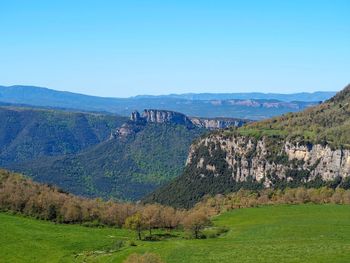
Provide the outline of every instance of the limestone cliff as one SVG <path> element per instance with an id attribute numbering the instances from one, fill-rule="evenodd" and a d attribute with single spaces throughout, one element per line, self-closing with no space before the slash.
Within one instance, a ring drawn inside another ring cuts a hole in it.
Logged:
<path id="1" fill-rule="evenodd" d="M 133 111 L 129 119 L 133 122 L 140 123 L 170 123 L 175 124 L 184 125 L 190 128 L 194 126 L 211 130 L 220 129 L 226 128 L 231 126 L 240 127 L 245 124 L 252 121 L 243 119 L 231 118 L 209 118 L 189 117 L 181 113 L 172 111 L 165 110 L 149 109 L 145 109 L 141 115 L 138 111 Z"/>
<path id="2" fill-rule="evenodd" d="M 148 201 L 157 202 L 185 207 L 193 205 L 205 195 L 210 195 L 237 191 L 242 188 L 257 189 L 272 187 L 279 188 L 304 186 L 309 187 L 320 187 L 324 186 L 333 187 L 350 188 L 350 84 L 331 99 L 319 105 L 298 113 L 291 113 L 263 121 L 252 123 L 239 128 L 232 128 L 213 132 L 199 139 L 191 145 L 184 173 L 168 185 L 156 191 L 148 197 Z"/>
<path id="3" fill-rule="evenodd" d="M 329 146 L 325 146 L 320 144 L 303 144 L 295 142 L 283 141 L 277 142 L 265 137 L 260 139 L 251 138 L 243 136 L 233 136 L 227 137 L 221 134 L 213 134 L 199 141 L 191 146 L 189 155 L 187 161 L 187 166 L 191 166 L 195 167 L 194 171 L 199 177 L 210 176 L 221 176 L 222 171 L 216 167 L 217 163 L 225 162 L 231 177 L 237 182 L 244 182 L 249 180 L 261 183 L 266 187 L 271 187 L 277 182 L 283 181 L 288 182 L 298 181 L 298 183 L 306 183 L 318 179 L 325 181 L 331 181 L 337 178 L 344 178 L 350 176 L 350 150 L 340 149 L 333 150 Z M 218 150 L 224 154 L 217 155 Z M 209 149 L 207 152 L 202 149 Z M 213 157 L 215 157 L 215 162 L 213 162 Z"/>
<path id="4" fill-rule="evenodd" d="M 247 120 L 235 118 L 204 118 L 190 117 L 190 119 L 194 125 L 205 128 L 210 130 L 221 129 L 222 129 L 233 126 L 236 127 L 240 127 L 252 121 L 248 120 Z"/>
<path id="5" fill-rule="evenodd" d="M 182 125 L 191 126 L 193 125 L 190 119 L 185 115 L 184 114 L 172 111 L 163 110 L 149 109 L 145 109 L 142 115 L 142 117 L 146 122 L 163 123 L 167 123 L 178 124 Z"/>

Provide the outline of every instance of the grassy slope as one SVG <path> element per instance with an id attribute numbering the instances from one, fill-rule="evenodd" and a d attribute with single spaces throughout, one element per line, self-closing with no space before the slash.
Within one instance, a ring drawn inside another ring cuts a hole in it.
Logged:
<path id="1" fill-rule="evenodd" d="M 0 254 L 1 262 L 80 262 L 84 259 L 88 262 L 121 262 L 129 253 L 151 251 L 160 254 L 166 262 L 288 262 L 347 262 L 350 257 L 350 207 L 337 205 L 303 205 L 301 206 L 277 206 L 243 209 L 224 214 L 214 219 L 215 224 L 230 227 L 230 231 L 222 237 L 204 240 L 191 240 L 175 239 L 158 242 L 138 242 L 138 247 L 125 247 L 121 251 L 110 254 L 93 254 L 85 253 L 74 260 L 73 253 L 77 254 L 83 251 L 95 251 L 110 247 L 114 240 L 134 236 L 126 230 L 104 229 L 94 229 L 77 226 L 58 225 L 19 217 L 0 214 L 0 248 Z"/>
<path id="2" fill-rule="evenodd" d="M 238 133 L 245 136 L 261 137 L 262 136 L 285 138 L 289 140 L 304 140 L 313 143 L 326 143 L 337 149 L 341 147 L 346 148 L 350 148 L 350 137 L 349 133 L 350 125 L 350 84 L 334 97 L 317 106 L 309 108 L 303 111 L 296 113 L 289 113 L 281 116 L 247 125 L 238 129 Z M 227 135 L 231 135 L 228 131 L 224 131 Z"/>

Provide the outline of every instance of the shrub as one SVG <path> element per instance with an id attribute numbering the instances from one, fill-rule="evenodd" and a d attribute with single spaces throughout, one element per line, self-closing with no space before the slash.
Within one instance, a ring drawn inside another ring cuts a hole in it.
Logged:
<path id="1" fill-rule="evenodd" d="M 125 246 L 125 241 L 123 240 L 118 240 L 112 245 L 111 249 L 115 251 L 119 250 L 120 249 Z"/>

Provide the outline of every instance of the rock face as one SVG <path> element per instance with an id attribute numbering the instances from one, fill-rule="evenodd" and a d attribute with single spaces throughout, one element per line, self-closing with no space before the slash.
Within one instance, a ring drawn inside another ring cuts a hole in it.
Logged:
<path id="1" fill-rule="evenodd" d="M 279 182 L 295 182 L 300 184 L 310 182 L 317 180 L 330 181 L 340 178 L 348 177 L 350 174 L 350 150 L 345 150 L 341 149 L 333 150 L 328 146 L 307 144 L 307 145 L 285 141 L 273 142 L 266 138 L 258 139 L 239 136 L 226 137 L 222 135 L 213 134 L 192 145 L 189 154 L 186 165 L 187 167 L 192 166 L 192 171 L 200 177 L 207 176 L 213 176 L 217 177 L 223 174 L 229 174 L 235 182 L 245 182 L 249 180 L 261 183 L 266 187 L 270 187 Z M 219 164 L 223 167 L 222 163 L 225 163 L 225 171 L 215 166 Z"/>
<path id="2" fill-rule="evenodd" d="M 134 122 L 138 122 L 143 120 L 143 119 L 138 111 L 135 111 L 131 113 L 130 120 Z"/>
<path id="3" fill-rule="evenodd" d="M 253 190 L 272 187 L 278 189 L 303 186 L 310 188 L 319 188 L 325 186 L 335 188 L 350 188 L 350 144 L 349 127 L 350 105 L 350 85 L 330 99 L 319 105 L 302 112 L 287 114 L 267 120 L 250 124 L 243 128 L 215 131 L 200 138 L 192 144 L 184 172 L 169 184 L 155 191 L 145 200 L 166 204 L 175 204 L 180 207 L 191 207 L 205 195 L 212 195 L 238 191 L 243 188 Z"/>
<path id="4" fill-rule="evenodd" d="M 191 126 L 193 125 L 190 119 L 185 115 L 184 114 L 172 111 L 161 110 L 149 109 L 145 109 L 142 115 L 142 117 L 146 122 L 161 123 L 170 123 Z"/>
<path id="5" fill-rule="evenodd" d="M 135 126 L 128 124 L 130 123 L 126 123 L 121 126 L 121 127 L 114 130 L 111 134 L 110 139 L 120 138 L 124 138 L 131 135 L 135 134 L 138 130 Z"/>
<path id="6" fill-rule="evenodd" d="M 119 128 L 118 128 L 111 133 L 110 139 L 121 138 L 125 138 L 138 132 L 148 123 L 165 123 L 170 124 L 181 125 L 185 126 L 189 129 L 192 129 L 196 127 L 211 130 L 226 128 L 230 126 L 234 126 L 239 127 L 251 121 L 249 120 L 238 119 L 228 118 L 212 118 L 208 119 L 204 118 L 189 117 L 181 113 L 170 111 L 165 110 L 145 109 L 141 115 L 138 111 L 132 112 L 130 116 L 130 120 Z"/>
<path id="7" fill-rule="evenodd" d="M 232 126 L 239 127 L 251 121 L 249 120 L 230 118 L 207 118 L 189 117 L 181 113 L 176 112 L 172 111 L 162 110 L 149 109 L 145 109 L 141 115 L 138 111 L 135 111 L 131 114 L 130 119 L 133 122 L 142 123 L 140 122 L 163 123 L 171 123 L 175 124 L 184 125 L 188 127 L 192 127 L 194 126 L 198 127 L 212 130 L 217 129 L 221 129 L 226 128 Z"/>
<path id="8" fill-rule="evenodd" d="M 193 124 L 199 127 L 205 128 L 211 130 L 219 129 L 223 129 L 231 126 L 240 127 L 244 125 L 245 124 L 251 122 L 248 120 L 239 119 L 231 118 L 200 118 L 192 117 L 190 118 Z"/>

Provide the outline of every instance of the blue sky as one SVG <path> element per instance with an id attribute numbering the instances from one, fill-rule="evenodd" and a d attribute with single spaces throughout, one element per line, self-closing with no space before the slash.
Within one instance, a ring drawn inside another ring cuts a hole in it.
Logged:
<path id="1" fill-rule="evenodd" d="M 339 90 L 350 82 L 350 22 L 349 18 L 350 0 L 298 0 L 192 1 L 155 1 L 151 0 L 137 1 L 132 0 L 122 1 L 86 0 L 28 1 L 2 0 L 0 4 L 0 85 L 27 84 L 102 96 L 124 97 L 140 94 L 160 94 L 194 92 L 239 92 L 254 91 L 287 93 L 303 91 L 328 90 Z"/>

